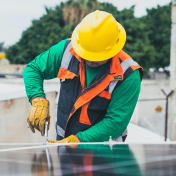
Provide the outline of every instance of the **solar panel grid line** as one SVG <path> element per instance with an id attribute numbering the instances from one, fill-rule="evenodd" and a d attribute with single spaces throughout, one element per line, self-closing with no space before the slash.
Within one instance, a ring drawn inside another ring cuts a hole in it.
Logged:
<path id="1" fill-rule="evenodd" d="M 43 143 L 0 143 L 0 146 L 9 145 L 7 146 L 17 145 L 19 146 L 24 145 L 22 146 L 27 145 L 41 145 Z"/>
<path id="2" fill-rule="evenodd" d="M 24 147 L 16 148 L 4 149 L 0 149 L 0 152 L 14 151 L 17 150 L 25 150 L 29 149 L 42 148 L 57 146 L 73 145 L 75 145 L 80 144 L 80 143 L 66 143 L 68 144 L 64 143 L 53 143 L 46 145 L 45 143 L 44 145 L 42 144 L 39 146 Z M 97 143 L 81 143 L 82 144 L 80 145 L 95 144 L 104 144 L 109 145 L 109 142 L 101 142 Z M 125 144 L 122 142 L 118 142 L 118 143 L 114 141 L 110 142 L 116 144 Z"/>
<path id="3" fill-rule="evenodd" d="M 7 152 L 11 151 L 24 150 L 30 149 L 43 148 L 55 146 L 61 146 L 66 144 L 55 144 L 43 145 L 41 144 L 40 146 L 36 146 L 26 147 L 15 148 L 5 149 L 0 149 L 0 152 Z"/>
<path id="4" fill-rule="evenodd" d="M 57 146 L 73 145 L 77 145 L 77 144 L 81 145 L 85 145 L 89 144 L 92 145 L 99 144 L 108 145 L 110 144 L 115 145 L 119 145 L 134 144 L 156 144 L 161 145 L 176 144 L 176 142 L 142 142 L 144 143 L 139 142 L 135 142 L 131 143 L 132 142 L 127 143 L 121 142 L 111 141 L 113 142 L 100 142 L 84 143 L 66 143 L 68 144 L 64 143 L 55 143 L 49 144 L 45 145 L 47 144 L 42 144 L 38 146 L 24 147 L 16 148 L 4 149 L 0 149 L 0 152 L 14 151 L 17 150 L 26 150 L 28 149 L 43 148 Z M 2 142 L 1 145 L 3 145 Z"/>

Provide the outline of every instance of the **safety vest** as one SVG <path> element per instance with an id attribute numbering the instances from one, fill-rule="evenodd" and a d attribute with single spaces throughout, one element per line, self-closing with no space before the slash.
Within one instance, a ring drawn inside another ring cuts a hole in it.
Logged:
<path id="1" fill-rule="evenodd" d="M 105 116 L 108 106 L 111 101 L 111 97 L 112 93 L 126 78 L 132 74 L 134 70 L 139 69 L 141 78 L 142 81 L 143 70 L 142 67 L 123 51 L 121 51 L 107 62 L 105 67 L 98 73 L 87 88 L 85 88 L 85 60 L 78 56 L 72 47 L 70 40 L 68 40 L 65 45 L 65 46 L 60 68 L 57 76 L 60 80 L 61 83 L 59 101 L 58 100 L 57 119 L 56 128 L 57 136 L 57 140 L 60 140 L 70 135 L 75 134 L 74 135 L 81 131 L 85 131 L 102 120 Z M 122 137 L 126 135 L 126 130 L 123 135 L 119 137 L 122 142 Z M 117 135 L 117 139 L 119 142 L 119 138 Z"/>

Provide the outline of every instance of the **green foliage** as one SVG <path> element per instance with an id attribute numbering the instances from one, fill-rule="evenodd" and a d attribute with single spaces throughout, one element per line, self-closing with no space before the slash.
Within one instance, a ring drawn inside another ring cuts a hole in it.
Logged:
<path id="1" fill-rule="evenodd" d="M 135 6 L 132 6 L 131 8 L 120 11 L 116 7 L 109 3 L 100 3 L 96 0 L 69 0 L 66 2 L 61 4 L 53 9 L 46 8 L 46 15 L 42 16 L 39 20 L 34 20 L 31 27 L 24 31 L 21 38 L 19 42 L 12 46 L 8 48 L 6 52 L 7 58 L 10 58 L 11 63 L 22 64 L 28 63 L 32 60 L 38 55 L 63 39 L 70 37 L 75 26 L 89 13 L 97 9 L 106 11 L 113 14 L 116 20 L 122 24 L 126 30 L 127 36 L 127 41 L 123 50 L 126 52 L 144 68 L 145 73 L 147 73 L 149 68 L 152 67 L 156 68 L 168 66 L 169 64 L 170 40 L 171 21 L 170 17 L 171 13 L 171 9 L 170 4 L 162 7 L 158 6 L 157 8 L 147 9 L 147 16 L 139 18 L 134 17 L 134 12 Z"/>
<path id="2" fill-rule="evenodd" d="M 158 68 L 162 67 L 163 68 L 169 65 L 170 57 L 170 47 L 171 27 L 171 2 L 169 5 L 163 6 L 157 6 L 157 8 L 147 9 L 147 16 L 146 16 L 143 21 L 147 26 L 148 33 L 148 37 L 150 41 L 150 44 L 155 47 L 155 53 L 154 68 L 158 69 Z"/>

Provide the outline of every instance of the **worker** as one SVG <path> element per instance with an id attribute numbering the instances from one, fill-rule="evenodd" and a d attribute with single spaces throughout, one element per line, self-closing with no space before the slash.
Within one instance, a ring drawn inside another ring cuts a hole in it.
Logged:
<path id="1" fill-rule="evenodd" d="M 60 78 L 60 94 L 58 102 L 56 127 L 57 139 L 50 142 L 99 142 L 108 141 L 110 135 L 113 140 L 122 142 L 126 140 L 127 133 L 126 129 L 129 123 L 138 99 L 143 71 L 142 67 L 127 54 L 122 49 L 126 41 L 126 32 L 122 25 L 116 21 L 112 14 L 98 10 L 87 15 L 78 25 L 74 30 L 70 39 L 63 40 L 38 56 L 26 66 L 23 74 L 27 95 L 32 106 L 31 110 L 27 119 L 29 126 L 33 133 L 37 130 L 40 131 L 42 136 L 44 135 L 44 124 L 47 120 L 50 124 L 49 102 L 46 98 L 43 88 L 43 79 Z"/>

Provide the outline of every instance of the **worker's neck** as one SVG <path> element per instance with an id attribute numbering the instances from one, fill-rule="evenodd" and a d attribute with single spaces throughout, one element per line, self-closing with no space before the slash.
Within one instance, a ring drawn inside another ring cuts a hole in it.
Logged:
<path id="1" fill-rule="evenodd" d="M 100 67 L 105 64 L 108 60 L 102 61 L 97 62 L 89 61 L 86 60 L 86 64 L 91 68 L 95 69 Z"/>

